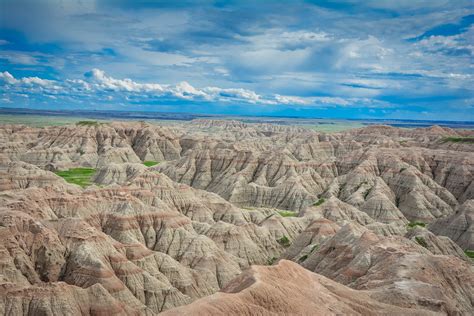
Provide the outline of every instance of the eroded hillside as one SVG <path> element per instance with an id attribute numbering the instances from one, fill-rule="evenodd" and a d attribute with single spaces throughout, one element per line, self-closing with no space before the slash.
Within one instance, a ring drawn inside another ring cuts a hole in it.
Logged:
<path id="1" fill-rule="evenodd" d="M 87 124 L 40 128 L 12 125 L 0 126 L 0 315 L 68 314 L 136 314 L 153 315 L 165 311 L 173 315 L 246 314 L 373 314 L 469 314 L 474 308 L 474 268 L 468 256 L 474 245 L 474 143 L 461 140 L 473 138 L 474 132 L 436 127 L 410 130 L 381 126 L 374 126 L 332 134 L 319 133 L 299 127 L 224 121 L 195 120 L 187 123 L 162 126 L 140 122 Z M 91 177 L 74 184 L 74 170 L 91 170 Z"/>

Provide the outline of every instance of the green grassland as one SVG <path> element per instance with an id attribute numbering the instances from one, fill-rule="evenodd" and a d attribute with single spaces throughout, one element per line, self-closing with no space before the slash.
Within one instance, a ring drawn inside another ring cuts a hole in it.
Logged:
<path id="1" fill-rule="evenodd" d="M 320 198 L 318 201 L 313 204 L 313 206 L 318 206 L 322 205 L 325 201 L 325 198 Z"/>
<path id="2" fill-rule="evenodd" d="M 148 167 L 154 166 L 158 164 L 160 162 L 154 161 L 144 161 L 143 164 Z"/>
<path id="3" fill-rule="evenodd" d="M 413 228 L 417 226 L 424 227 L 426 226 L 426 224 L 422 222 L 418 221 L 412 221 L 414 222 L 410 222 L 407 226 L 409 228 Z"/>
<path id="4" fill-rule="evenodd" d="M 93 175 L 95 174 L 96 170 L 92 168 L 72 168 L 68 170 L 59 171 L 55 172 L 57 175 L 63 178 L 69 183 L 75 184 L 84 187 L 88 186 L 92 184 L 91 180 Z"/>
<path id="5" fill-rule="evenodd" d="M 285 210 L 281 210 L 277 212 L 283 217 L 293 217 L 297 216 L 297 213 L 293 211 Z"/>

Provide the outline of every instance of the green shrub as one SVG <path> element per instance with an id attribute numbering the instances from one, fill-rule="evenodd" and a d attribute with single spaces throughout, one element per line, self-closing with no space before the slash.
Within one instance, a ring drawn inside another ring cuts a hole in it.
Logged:
<path id="1" fill-rule="evenodd" d="M 65 179 L 66 182 L 78 185 L 82 187 L 85 187 L 91 184 L 91 179 L 94 174 L 95 174 L 96 170 L 92 168 L 72 168 L 68 170 L 59 171 L 55 172 L 57 175 Z"/>
<path id="2" fill-rule="evenodd" d="M 320 198 L 318 201 L 313 204 L 313 206 L 318 206 L 322 205 L 325 201 L 325 200 L 324 198 Z"/>
<path id="3" fill-rule="evenodd" d="M 466 256 L 467 256 L 472 259 L 474 259 L 474 250 L 466 250 L 465 252 Z"/>
<path id="4" fill-rule="evenodd" d="M 414 222 L 410 222 L 407 226 L 409 228 L 413 228 L 417 226 L 424 227 L 426 226 L 426 224 L 422 222 L 418 221 L 412 221 Z"/>
<path id="5" fill-rule="evenodd" d="M 278 243 L 284 247 L 288 247 L 290 245 L 290 241 L 287 236 L 284 236 L 277 240 Z"/>
<path id="6" fill-rule="evenodd" d="M 314 251 L 319 249 L 319 245 L 317 244 L 313 245 L 312 246 L 310 252 L 311 253 L 315 252 Z"/>
<path id="7" fill-rule="evenodd" d="M 367 190 L 364 194 L 364 200 L 366 200 L 371 191 L 371 189 Z"/>
<path id="8" fill-rule="evenodd" d="M 154 161 L 144 161 L 143 164 L 148 167 L 150 167 L 158 164 L 158 162 Z"/>
<path id="9" fill-rule="evenodd" d="M 415 238 L 416 242 L 425 248 L 429 247 L 428 246 L 428 245 L 423 237 L 419 236 L 416 236 Z"/>
<path id="10" fill-rule="evenodd" d="M 308 255 L 306 254 L 301 257 L 299 259 L 300 262 L 304 262 L 308 257 Z"/>
<path id="11" fill-rule="evenodd" d="M 278 259 L 277 257 L 273 257 L 269 259 L 268 258 L 267 264 L 269 265 L 273 265 Z"/>
<path id="12" fill-rule="evenodd" d="M 297 216 L 297 213 L 293 211 L 283 210 L 278 211 L 278 213 L 283 217 L 293 217 Z"/>

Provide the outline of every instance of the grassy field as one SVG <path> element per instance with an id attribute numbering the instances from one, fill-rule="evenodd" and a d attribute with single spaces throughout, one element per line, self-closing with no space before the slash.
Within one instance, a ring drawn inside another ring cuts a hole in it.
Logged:
<path id="1" fill-rule="evenodd" d="M 20 124 L 35 127 L 58 126 L 66 125 L 71 124 L 76 124 L 79 122 L 89 122 L 84 119 L 88 118 L 74 117 L 43 116 L 37 115 L 8 115 L 0 114 L 0 124 Z"/>
<path id="2" fill-rule="evenodd" d="M 69 183 L 75 184 L 84 187 L 88 186 L 92 184 L 91 179 L 94 174 L 96 170 L 92 168 L 72 168 L 72 169 L 60 171 L 55 172 L 57 175 L 63 178 Z"/>

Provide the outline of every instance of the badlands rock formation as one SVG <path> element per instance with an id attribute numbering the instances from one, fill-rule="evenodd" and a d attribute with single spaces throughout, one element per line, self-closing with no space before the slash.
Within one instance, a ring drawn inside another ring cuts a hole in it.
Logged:
<path id="1" fill-rule="evenodd" d="M 298 127 L 225 121 L 196 120 L 192 122 L 163 126 L 140 122 L 88 124 L 40 128 L 15 125 L 0 126 L 0 315 L 84 314 L 103 315 L 154 315 L 165 311 L 171 315 L 248 314 L 417 314 L 467 315 L 473 310 L 474 274 L 472 262 L 463 251 L 473 250 L 474 174 L 474 147 L 470 142 L 449 142 L 450 137 L 473 137 L 473 132 L 439 128 L 406 130 L 382 126 L 374 126 L 333 134 L 324 134 Z M 90 185 L 83 187 L 68 183 L 54 172 L 77 167 L 95 168 Z M 145 160 L 159 163 L 151 168 L 144 165 Z"/>

